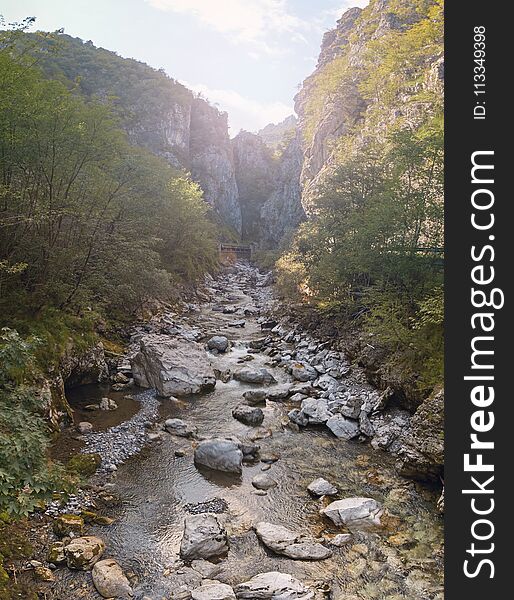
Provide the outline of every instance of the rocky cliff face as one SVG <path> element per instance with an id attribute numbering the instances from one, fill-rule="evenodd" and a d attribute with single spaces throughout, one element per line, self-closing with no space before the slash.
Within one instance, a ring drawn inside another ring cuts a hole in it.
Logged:
<path id="1" fill-rule="evenodd" d="M 421 18 L 412 2 L 405 0 L 372 0 L 365 9 L 351 8 L 338 20 L 335 28 L 324 35 L 316 69 L 304 82 L 295 99 L 295 109 L 299 118 L 298 127 L 300 131 L 303 153 L 303 164 L 300 179 L 302 190 L 302 204 L 308 214 L 310 208 L 325 175 L 330 172 L 333 161 L 344 137 L 352 137 L 357 140 L 372 137 L 379 138 L 392 123 L 399 122 L 414 125 L 427 112 L 427 102 L 412 100 L 422 90 L 434 92 L 442 97 L 443 75 L 442 51 L 426 56 L 423 63 L 415 66 L 420 78 L 411 90 L 403 90 L 394 98 L 385 100 L 378 93 L 376 97 L 363 93 L 361 85 L 366 75 L 366 61 L 373 44 L 378 42 L 393 31 L 401 31 Z M 381 67 L 379 58 L 375 68 Z M 404 74 L 397 74 L 400 81 Z"/>
<path id="2" fill-rule="evenodd" d="M 261 209 L 261 238 L 266 246 L 278 247 L 281 241 L 288 237 L 305 218 L 305 214 L 301 201 L 301 192 L 300 179 L 303 163 L 303 156 L 299 130 L 285 148 L 278 162 L 273 190 Z"/>
<path id="3" fill-rule="evenodd" d="M 305 216 L 301 205 L 300 190 L 300 176 L 302 161 L 302 154 L 298 135 L 294 135 L 290 141 L 284 140 L 274 147 L 282 146 L 280 152 L 274 152 L 259 135 L 242 132 L 233 141 L 235 169 L 243 220 L 243 239 L 259 243 L 263 247 L 277 247 L 285 236 L 291 231 L 295 229 Z"/>
<path id="4" fill-rule="evenodd" d="M 192 105 L 191 114 L 189 155 L 190 159 L 190 167 L 193 178 L 199 183 L 203 190 L 205 199 L 212 205 L 225 222 L 234 228 L 240 234 L 242 230 L 242 217 L 234 166 L 233 152 L 228 133 L 227 115 L 220 112 L 205 101 L 200 99 L 195 99 Z"/>

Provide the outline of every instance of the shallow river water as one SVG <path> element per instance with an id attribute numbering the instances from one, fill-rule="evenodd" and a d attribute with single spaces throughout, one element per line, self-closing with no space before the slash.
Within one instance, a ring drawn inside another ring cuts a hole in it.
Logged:
<path id="1" fill-rule="evenodd" d="M 251 484 L 252 476 L 267 468 L 263 462 L 244 466 L 241 477 L 200 469 L 193 463 L 193 441 L 164 434 L 162 441 L 150 444 L 119 467 L 112 479 L 115 494 L 122 500 L 113 510 L 114 525 L 91 529 L 107 542 L 106 556 L 115 557 L 126 571 L 135 575 L 134 597 L 155 599 L 179 597 L 182 589 L 194 589 L 201 581 L 197 572 L 181 562 L 178 555 L 184 518 L 188 511 L 198 510 L 197 504 L 216 500 L 213 506 L 223 511 L 218 516 L 229 532 L 230 548 L 228 556 L 219 562 L 212 578 L 234 585 L 266 571 L 279 571 L 293 575 L 316 590 L 316 597 L 338 600 L 376 599 L 442 599 L 442 519 L 435 507 L 435 491 L 396 475 L 392 457 L 363 443 L 338 440 L 325 429 L 309 428 L 296 432 L 287 427 L 287 412 L 293 407 L 283 403 L 267 401 L 263 426 L 269 437 L 257 440 L 263 454 L 275 453 L 279 458 L 267 472 L 279 485 L 260 496 Z M 368 496 L 383 502 L 386 511 L 381 528 L 368 531 L 353 531 L 353 539 L 342 548 L 333 548 L 333 557 L 322 561 L 296 561 L 275 555 L 260 544 L 251 526 L 259 521 L 266 521 L 324 539 L 346 530 L 336 528 L 318 514 L 323 502 L 308 495 L 307 485 L 317 477 L 324 477 L 339 488 L 339 497 Z M 160 411 L 161 418 L 180 417 L 197 426 L 199 436 L 236 436 L 242 440 L 251 440 L 255 430 L 232 418 L 232 409 L 241 402 L 243 392 L 253 386 L 232 380 L 227 383 L 217 382 L 214 392 L 179 400 L 161 400 Z M 208 302 L 187 317 L 208 333 L 222 333 L 232 341 L 231 351 L 215 357 L 216 368 L 234 370 L 242 365 L 237 361 L 247 354 L 248 342 L 263 335 L 256 317 L 245 317 L 245 328 L 227 327 L 235 316 L 213 311 Z M 63 598 L 99 598 L 91 584 L 89 576 L 64 570 L 58 586 Z M 242 306 L 252 304 L 251 289 L 233 277 L 225 289 L 226 303 Z M 256 353 L 250 367 L 267 366 L 280 384 L 290 381 L 284 369 L 270 367 L 268 355 Z M 83 392 L 72 399 L 79 407 L 85 400 Z M 153 392 L 137 392 L 142 403 Z M 133 414 L 134 402 L 123 409 Z M 175 456 L 175 450 L 182 450 L 185 456 Z"/>

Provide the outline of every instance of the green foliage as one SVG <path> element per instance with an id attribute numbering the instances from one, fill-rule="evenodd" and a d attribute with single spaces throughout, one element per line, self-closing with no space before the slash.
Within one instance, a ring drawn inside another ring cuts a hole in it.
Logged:
<path id="1" fill-rule="evenodd" d="M 77 476 L 86 477 L 93 475 L 101 464 L 101 455 L 94 453 L 87 454 L 78 454 L 71 457 L 67 463 L 66 466 L 67 471 Z"/>
<path id="2" fill-rule="evenodd" d="M 57 487 L 62 487 L 64 481 L 62 469 L 55 465 L 50 465 L 46 457 L 46 448 L 48 443 L 46 423 L 38 413 L 41 408 L 41 397 L 35 384 L 34 359 L 33 352 L 36 340 L 22 340 L 17 333 L 8 329 L 3 329 L 0 339 L 0 510 L 6 510 L 9 514 L 26 515 L 44 500 L 49 499 L 53 490 Z"/>
<path id="3" fill-rule="evenodd" d="M 147 151 L 129 144 L 110 103 L 86 99 L 63 83 L 45 79 L 33 65 L 33 53 L 18 51 L 18 46 L 6 43 L 0 51 L 0 227 L 3 233 L 0 243 L 0 309 L 12 319 L 20 311 L 31 319 L 50 307 L 78 315 L 88 310 L 127 316 L 139 309 L 150 298 L 169 298 L 174 282 L 191 282 L 216 265 L 216 232 L 198 187 L 163 161 Z"/>
<path id="4" fill-rule="evenodd" d="M 7 326 L 0 339 L 0 508 L 16 514 L 27 514 L 68 480 L 60 467 L 46 460 L 47 432 L 41 409 L 49 400 L 38 387 L 37 370 L 52 371 L 70 344 L 78 350 L 90 347 L 95 340 L 95 323 L 127 319 L 140 311 L 150 299 L 169 299 L 178 284 L 190 284 L 217 266 L 217 227 L 199 188 L 187 176 L 150 152 L 169 151 L 166 140 L 150 143 L 141 132 L 156 129 L 156 115 L 167 118 L 164 108 L 178 103 L 186 109 L 192 95 L 178 83 L 136 61 L 125 61 L 114 54 L 70 38 L 48 34 L 26 34 L 31 19 L 0 33 L 0 325 Z M 124 130 L 141 133 L 130 138 Z"/>
<path id="5" fill-rule="evenodd" d="M 441 86 L 433 83 L 437 61 L 442 54 L 442 1 L 417 0 L 413 2 L 397 0 L 388 4 L 391 19 L 396 19 L 397 27 L 376 37 L 377 20 L 373 1 L 361 14 L 349 42 L 340 55 L 322 68 L 308 83 L 305 93 L 307 137 L 311 137 L 323 115 L 324 106 L 334 100 L 346 110 L 349 104 L 354 120 L 336 143 L 332 161 L 320 182 L 311 207 L 311 218 L 301 226 L 289 249 L 278 261 L 278 282 L 285 294 L 310 300 L 321 308 L 348 318 L 359 318 L 379 343 L 389 349 L 389 360 L 415 377 L 421 389 L 427 391 L 442 381 L 443 373 L 442 274 L 443 220 L 443 119 Z M 359 42 L 359 60 L 350 60 L 352 44 Z"/>

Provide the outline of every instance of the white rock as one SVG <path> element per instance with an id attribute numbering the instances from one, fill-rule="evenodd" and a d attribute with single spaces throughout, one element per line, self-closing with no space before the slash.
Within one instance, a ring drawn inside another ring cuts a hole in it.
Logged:
<path id="1" fill-rule="evenodd" d="M 186 560 L 201 559 L 206 559 L 223 555 L 227 553 L 229 548 L 226 531 L 222 528 L 216 516 L 211 513 L 202 513 L 197 515 L 187 515 L 185 519 L 183 536 L 180 548 L 180 554 L 182 558 Z"/>
<path id="2" fill-rule="evenodd" d="M 144 335 L 140 342 L 140 350 L 131 360 L 132 369 L 135 383 L 142 387 L 152 387 L 156 389 L 159 395 L 165 397 L 189 395 L 211 390 L 215 387 L 216 379 L 206 351 L 200 344 L 177 337 L 154 334 Z"/>
<path id="3" fill-rule="evenodd" d="M 333 502 L 326 507 L 321 509 L 320 513 L 328 517 L 336 526 L 349 525 L 360 526 L 358 525 L 374 524 L 379 525 L 382 512 L 381 504 L 372 498 L 360 497 L 353 497 Z"/>
<path id="4" fill-rule="evenodd" d="M 327 428 L 328 427 L 336 437 L 346 440 L 350 440 L 359 435 L 360 431 L 358 423 L 339 414 L 335 414 L 326 421 Z"/>
<path id="5" fill-rule="evenodd" d="M 322 424 L 327 422 L 331 418 L 332 414 L 329 410 L 327 400 L 323 399 L 307 398 L 301 402 L 301 412 L 308 420 L 308 424 Z"/>
<path id="6" fill-rule="evenodd" d="M 325 479 L 319 478 L 310 483 L 307 488 L 310 493 L 316 496 L 331 495 L 335 495 L 338 491 L 337 487 L 332 484 Z"/>
<path id="7" fill-rule="evenodd" d="M 323 545 L 290 530 L 283 526 L 264 522 L 258 522 L 255 527 L 256 534 L 263 544 L 275 552 L 296 560 L 322 560 L 331 556 L 332 552 Z"/>
<path id="8" fill-rule="evenodd" d="M 132 597 L 132 590 L 129 582 L 118 563 L 112 559 L 106 559 L 97 562 L 94 566 L 92 572 L 92 576 L 93 582 L 98 592 L 105 598 L 116 598 L 123 599 Z"/>
<path id="9" fill-rule="evenodd" d="M 279 572 L 266 572 L 255 576 L 247 582 L 240 584 L 235 587 L 235 591 L 237 599 L 250 600 L 310 600 L 314 598 L 314 593 L 311 591 L 298 580 L 288 574 L 284 574 Z"/>
<path id="10" fill-rule="evenodd" d="M 85 422 L 80 422 L 77 426 L 77 430 L 82 434 L 87 434 L 92 432 L 93 430 L 93 426 L 90 422 L 84 421 Z"/>
<path id="11" fill-rule="evenodd" d="M 191 596 L 192 600 L 235 600 L 236 597 L 232 588 L 228 585 L 221 583 L 208 583 L 192 591 Z"/>

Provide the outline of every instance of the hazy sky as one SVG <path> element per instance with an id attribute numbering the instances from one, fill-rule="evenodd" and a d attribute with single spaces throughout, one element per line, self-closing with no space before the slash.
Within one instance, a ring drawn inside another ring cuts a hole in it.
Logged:
<path id="1" fill-rule="evenodd" d="M 241 128 L 254 131 L 271 122 L 278 122 L 293 112 L 293 98 L 299 83 L 314 69 L 323 32 L 335 26 L 336 21 L 348 7 L 366 5 L 368 0 L 0 0 L 0 12 L 8 23 L 29 16 L 35 16 L 37 29 L 53 31 L 62 27 L 67 34 L 91 41 L 96 45 L 115 51 L 122 56 L 140 60 L 165 71 L 228 112 L 233 136 Z"/>

